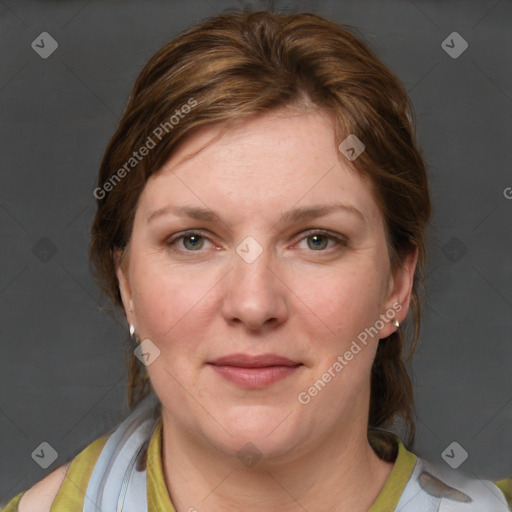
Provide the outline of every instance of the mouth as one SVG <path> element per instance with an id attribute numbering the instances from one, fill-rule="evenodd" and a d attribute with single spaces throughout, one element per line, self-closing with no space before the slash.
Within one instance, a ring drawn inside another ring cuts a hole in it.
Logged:
<path id="1" fill-rule="evenodd" d="M 213 360 L 207 363 L 219 376 L 246 389 L 256 389 L 268 386 L 289 377 L 298 371 L 303 364 L 275 354 L 264 354 L 255 356 L 251 356 L 246 354 L 233 354 Z"/>

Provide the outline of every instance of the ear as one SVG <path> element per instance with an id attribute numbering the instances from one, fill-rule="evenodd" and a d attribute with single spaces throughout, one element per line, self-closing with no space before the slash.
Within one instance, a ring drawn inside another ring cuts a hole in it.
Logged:
<path id="1" fill-rule="evenodd" d="M 133 304 L 128 272 L 128 262 L 126 256 L 120 248 L 113 251 L 114 261 L 121 296 L 125 313 L 128 323 L 133 323 L 134 321 Z M 127 247 L 125 251 L 129 248 Z"/>
<path id="2" fill-rule="evenodd" d="M 387 298 L 384 305 L 385 309 L 381 313 L 385 315 L 387 311 L 390 316 L 392 311 L 396 313 L 384 326 L 379 335 L 380 338 L 386 338 L 397 329 L 392 322 L 396 319 L 401 323 L 407 315 L 411 299 L 414 280 L 414 276 L 418 259 L 418 249 L 416 244 L 406 256 L 401 264 L 390 278 Z"/>

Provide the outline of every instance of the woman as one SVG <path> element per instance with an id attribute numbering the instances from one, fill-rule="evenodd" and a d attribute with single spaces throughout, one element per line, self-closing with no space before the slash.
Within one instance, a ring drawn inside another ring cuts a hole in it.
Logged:
<path id="1" fill-rule="evenodd" d="M 414 438 L 412 386 L 402 359 L 406 344 L 413 348 L 419 332 L 421 287 L 425 266 L 424 235 L 431 209 L 426 170 L 416 143 L 409 100 L 399 81 L 360 40 L 340 26 L 317 15 L 259 13 L 219 15 L 179 35 L 150 59 L 138 78 L 125 113 L 103 159 L 95 195 L 99 204 L 93 226 L 90 254 L 100 285 L 124 311 L 135 348 L 130 364 L 130 404 L 136 408 L 124 422 L 7 506 L 6 511 L 174 510 L 178 512 L 231 510 L 386 511 L 509 511 L 503 492 L 490 481 L 479 481 L 420 459 L 406 449 Z M 401 422 L 405 445 L 390 429 Z"/>

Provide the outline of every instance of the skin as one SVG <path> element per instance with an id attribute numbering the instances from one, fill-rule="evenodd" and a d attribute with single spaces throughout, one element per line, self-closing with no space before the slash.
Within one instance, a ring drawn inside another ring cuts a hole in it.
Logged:
<path id="1" fill-rule="evenodd" d="M 282 110 L 248 120 L 199 151 L 219 133 L 219 126 L 204 127 L 185 141 L 158 173 L 150 178 L 138 201 L 132 236 L 123 258 L 115 253 L 120 288 L 128 322 L 133 324 L 140 339 L 151 339 L 161 353 L 147 368 L 154 389 L 163 405 L 163 468 L 170 495 L 177 512 L 195 508 L 200 511 L 268 511 L 366 511 L 381 490 L 394 465 L 380 460 L 367 442 L 367 432 L 371 368 L 379 340 L 397 329 L 389 320 L 380 331 L 306 406 L 297 400 L 299 393 L 308 390 L 350 347 L 353 340 L 396 304 L 403 306 L 395 318 L 402 322 L 409 306 L 417 253 L 412 251 L 398 271 L 392 276 L 385 239 L 384 222 L 369 185 L 337 149 L 332 118 L 315 110 L 293 112 Z M 303 364 L 291 376 L 263 388 L 246 390 L 218 375 L 206 362 L 232 353 L 260 354 L 273 352 Z M 354 205 L 363 215 L 340 211 L 321 217 L 285 223 L 280 218 L 288 209 L 338 202 Z M 194 220 L 165 213 L 147 222 L 153 212 L 171 205 L 188 205 L 208 208 L 220 214 L 221 221 Z M 263 253 L 249 264 L 235 250 L 248 235 L 257 241 Z M 253 466 L 244 465 L 236 453 L 250 441 L 262 456 Z M 323 229 L 346 241 L 345 245 L 324 237 L 315 238 L 309 231 Z M 170 236 L 194 229 L 204 238 L 182 238 L 169 245 Z"/>

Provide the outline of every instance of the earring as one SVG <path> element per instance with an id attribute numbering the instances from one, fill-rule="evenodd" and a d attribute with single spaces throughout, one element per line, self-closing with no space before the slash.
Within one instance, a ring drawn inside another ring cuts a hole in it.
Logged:
<path id="1" fill-rule="evenodd" d="M 398 328 L 399 328 L 400 324 L 398 320 L 396 318 L 393 322 L 393 325 Z"/>
<path id="2" fill-rule="evenodd" d="M 135 333 L 135 329 L 133 324 L 130 324 L 129 328 L 129 332 L 131 340 L 135 343 L 137 344 L 139 340 L 138 336 Z"/>

